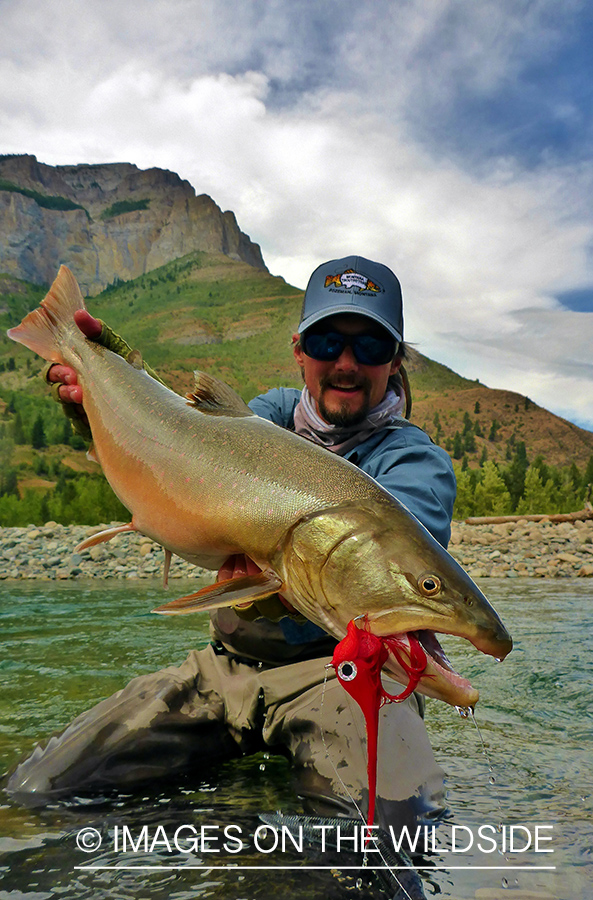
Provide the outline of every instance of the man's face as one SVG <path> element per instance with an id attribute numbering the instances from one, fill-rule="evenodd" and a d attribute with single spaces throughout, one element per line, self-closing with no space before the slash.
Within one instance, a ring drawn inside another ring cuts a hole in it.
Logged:
<path id="1" fill-rule="evenodd" d="M 397 359 L 382 365 L 371 366 L 358 363 L 350 346 L 346 346 L 338 359 L 328 362 L 316 360 L 306 355 L 299 344 L 294 344 L 294 356 L 301 369 L 304 381 L 311 395 L 316 402 L 319 414 L 326 422 L 343 427 L 356 424 L 364 419 L 370 410 L 381 402 L 385 394 L 389 377 L 398 370 L 401 360 Z M 346 336 L 365 334 L 384 335 L 384 330 L 372 320 L 357 314 L 340 314 L 323 321 L 325 327 Z"/>

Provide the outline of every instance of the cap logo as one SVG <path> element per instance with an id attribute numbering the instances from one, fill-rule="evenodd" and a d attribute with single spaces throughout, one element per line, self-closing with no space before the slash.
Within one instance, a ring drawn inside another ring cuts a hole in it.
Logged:
<path id="1" fill-rule="evenodd" d="M 340 287 L 347 291 L 356 290 L 359 292 L 366 291 L 382 292 L 382 288 L 363 275 L 356 273 L 353 269 L 349 269 L 342 273 L 333 276 L 329 275 L 325 277 L 325 288 L 330 288 L 334 286 Z"/>

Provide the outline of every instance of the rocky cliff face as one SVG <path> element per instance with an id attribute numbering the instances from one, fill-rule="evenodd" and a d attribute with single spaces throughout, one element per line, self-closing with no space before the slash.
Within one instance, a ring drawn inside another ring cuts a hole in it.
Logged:
<path id="1" fill-rule="evenodd" d="M 34 155 L 0 157 L 0 271 L 37 284 L 51 283 L 61 263 L 68 265 L 75 274 L 85 294 L 96 294 L 117 279 L 129 280 L 193 251 L 218 252 L 266 271 L 259 246 L 240 230 L 232 211 L 223 212 L 208 195 L 196 195 L 192 186 L 173 172 L 155 168 L 142 171 L 130 163 L 52 167 L 38 162 Z"/>

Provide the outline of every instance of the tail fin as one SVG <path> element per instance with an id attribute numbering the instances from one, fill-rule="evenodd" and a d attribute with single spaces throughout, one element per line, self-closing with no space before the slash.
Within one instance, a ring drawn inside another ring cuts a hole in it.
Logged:
<path id="1" fill-rule="evenodd" d="M 76 310 L 85 309 L 84 301 L 77 282 L 69 269 L 62 265 L 48 293 L 41 302 L 41 306 L 27 315 L 20 324 L 7 332 L 9 338 L 24 345 L 46 360 L 58 363 L 64 363 L 61 346 L 65 341 L 65 335 L 68 331 L 73 332 L 76 327 L 73 317 Z"/>

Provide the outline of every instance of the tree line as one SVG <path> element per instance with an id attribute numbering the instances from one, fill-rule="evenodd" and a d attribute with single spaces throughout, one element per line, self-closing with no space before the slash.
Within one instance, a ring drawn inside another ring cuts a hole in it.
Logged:
<path id="1" fill-rule="evenodd" d="M 593 453 L 584 469 L 580 469 L 574 462 L 565 467 L 547 465 L 542 456 L 536 456 L 530 463 L 524 442 L 517 442 L 512 459 L 505 466 L 488 460 L 477 470 L 454 463 L 457 479 L 457 496 L 454 512 L 454 518 L 461 519 L 471 516 L 548 514 L 571 512 L 581 510 L 590 498 L 593 484 Z"/>
<path id="2" fill-rule="evenodd" d="M 61 446 L 65 449 L 84 450 L 86 445 L 82 438 L 73 432 L 70 422 L 64 417 L 59 404 L 20 393 L 9 397 L 0 425 L 0 526 L 23 526 L 52 520 L 65 524 L 92 524 L 125 519 L 129 514 L 115 496 L 101 474 L 92 475 L 76 473 L 51 454 L 51 446 Z M 540 455 L 530 461 L 524 441 L 510 441 L 505 464 L 483 459 L 479 468 L 469 468 L 466 454 L 453 461 L 459 487 L 453 516 L 458 519 L 474 516 L 573 512 L 583 508 L 593 486 L 593 454 L 582 470 L 574 463 L 565 467 L 550 466 Z M 22 484 L 33 474 L 55 485 L 48 489 L 23 489 Z M 27 462 L 16 462 L 19 446 L 30 446 Z M 471 433 L 466 421 L 465 438 Z"/>
<path id="3" fill-rule="evenodd" d="M 9 398 L 0 425 L 0 526 L 23 526 L 54 521 L 64 524 L 95 524 L 128 518 L 129 514 L 116 497 L 102 474 L 81 474 L 64 465 L 51 449 L 60 447 L 64 450 L 86 450 L 85 441 L 73 431 L 70 421 L 63 414 L 59 404 L 20 393 Z M 33 475 L 55 485 L 51 488 L 38 489 L 22 487 Z M 26 460 L 21 458 L 20 448 L 26 449 Z"/>

